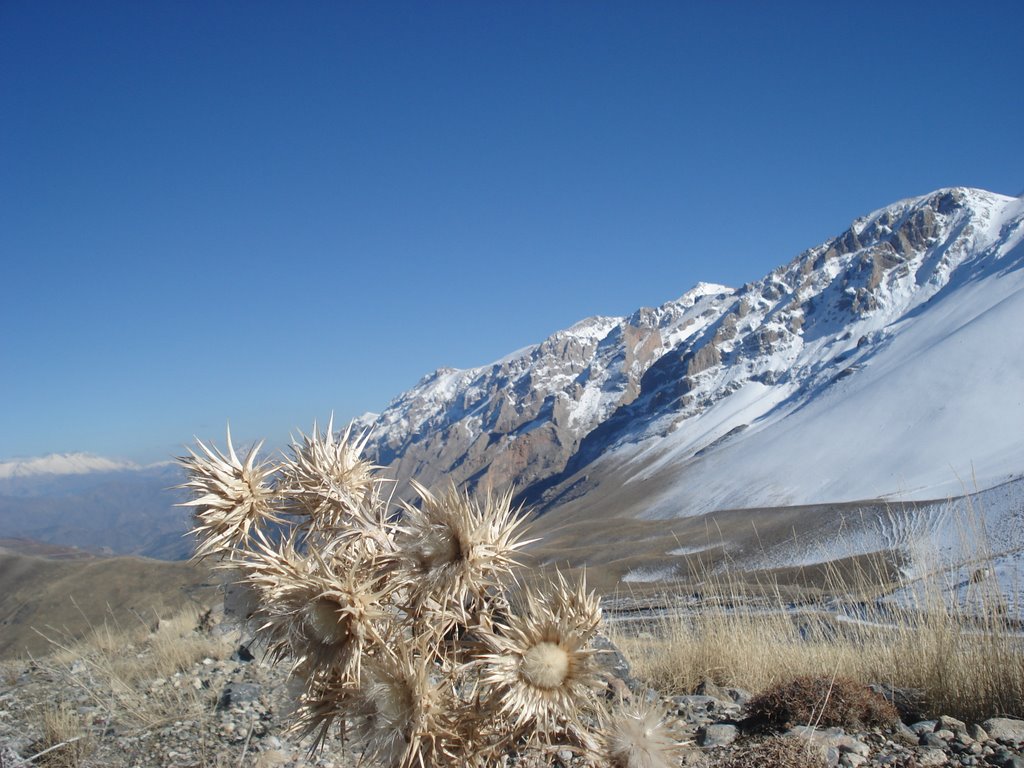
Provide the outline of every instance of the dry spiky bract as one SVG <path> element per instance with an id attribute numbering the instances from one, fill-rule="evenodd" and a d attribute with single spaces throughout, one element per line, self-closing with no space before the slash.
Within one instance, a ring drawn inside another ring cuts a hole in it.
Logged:
<path id="1" fill-rule="evenodd" d="M 397 644 L 395 654 L 387 654 L 367 665 L 366 674 L 355 696 L 355 705 L 347 716 L 352 723 L 354 736 L 364 745 L 364 754 L 383 765 L 404 768 L 417 766 L 455 765 L 461 748 L 454 725 L 454 699 L 447 687 L 448 681 L 435 670 L 432 655 L 415 643 Z"/>
<path id="2" fill-rule="evenodd" d="M 291 659 L 294 673 L 334 677 L 346 680 L 357 679 L 362 655 L 369 643 L 382 641 L 377 629 L 388 619 L 384 604 L 388 590 L 380 587 L 367 563 L 334 558 L 327 563 L 316 550 L 301 555 L 290 540 L 275 547 L 265 545 L 253 551 L 247 565 L 246 581 L 257 589 L 261 599 L 259 615 L 264 620 L 258 631 L 267 639 L 270 655 L 277 659 Z"/>
<path id="3" fill-rule="evenodd" d="M 272 507 L 274 492 L 267 482 L 276 468 L 268 464 L 255 462 L 262 442 L 252 448 L 243 463 L 237 456 L 227 429 L 227 455 L 198 441 L 199 453 L 191 451 L 189 456 L 177 459 L 188 473 L 188 481 L 181 487 L 190 489 L 196 498 L 181 505 L 195 508 L 193 513 L 196 524 L 192 531 L 198 537 L 195 559 L 216 555 L 227 555 L 248 541 L 252 532 L 271 522 L 279 523 L 280 519 Z"/>
<path id="4" fill-rule="evenodd" d="M 612 719 L 601 736 L 596 725 L 604 719 L 601 678 L 592 641 L 601 620 L 600 603 L 582 582 L 570 584 L 560 573 L 544 588 L 514 589 L 514 556 L 522 545 L 523 516 L 512 505 L 512 492 L 471 497 L 453 486 L 438 495 L 414 483 L 421 506 L 402 505 L 400 517 L 392 521 L 375 467 L 360 456 L 367 439 L 335 434 L 330 421 L 325 434 L 316 429 L 291 445 L 291 454 L 277 467 L 257 462 L 258 445 L 240 462 L 229 439 L 227 456 L 204 445 L 180 462 L 188 470 L 198 538 L 197 557 L 216 556 L 230 563 L 258 597 L 257 628 L 272 661 L 288 663 L 299 687 L 293 728 L 319 749 L 333 726 L 352 736 L 364 760 L 392 768 L 494 765 L 503 755 L 527 759 L 560 748 L 595 756 L 603 745 L 613 768 L 660 768 L 670 751 L 656 722 L 647 717 Z"/>

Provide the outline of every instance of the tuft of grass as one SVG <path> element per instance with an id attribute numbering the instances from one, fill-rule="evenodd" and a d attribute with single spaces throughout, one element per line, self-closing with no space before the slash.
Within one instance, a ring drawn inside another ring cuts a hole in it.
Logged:
<path id="1" fill-rule="evenodd" d="M 844 676 L 835 678 L 804 676 L 772 687 L 760 693 L 748 702 L 746 709 L 748 722 L 760 728 L 783 729 L 797 724 L 827 727 L 861 728 L 867 726 L 884 726 L 894 724 L 898 719 L 898 713 L 891 703 L 862 684 Z"/>
<path id="2" fill-rule="evenodd" d="M 80 716 L 66 703 L 47 706 L 42 713 L 42 740 L 35 745 L 37 749 L 31 760 L 35 765 L 47 766 L 51 768 L 79 768 L 94 749 L 94 745 L 91 734 Z"/>

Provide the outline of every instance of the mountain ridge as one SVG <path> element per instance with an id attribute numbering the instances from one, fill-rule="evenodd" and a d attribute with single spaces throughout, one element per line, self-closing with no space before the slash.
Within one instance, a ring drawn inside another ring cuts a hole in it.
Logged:
<path id="1" fill-rule="evenodd" d="M 681 430 L 691 434 L 690 447 L 668 463 L 693 462 L 757 432 L 768 413 L 796 412 L 881 358 L 907 328 L 920 326 L 948 296 L 970 293 L 980 281 L 988 287 L 975 298 L 983 304 L 998 292 L 992 277 L 1002 270 L 1016 295 L 1024 206 L 1018 198 L 955 186 L 897 202 L 855 219 L 843 232 L 738 289 L 702 283 L 678 299 L 619 318 L 589 318 L 489 365 L 464 370 L 439 369 L 393 400 L 369 427 L 371 454 L 402 484 L 413 475 L 430 485 L 449 480 L 473 486 L 516 486 L 522 498 L 545 513 L 564 499 L 567 484 L 579 486 L 585 470 L 597 460 L 631 452 L 634 469 L 648 460 L 635 454 L 660 450 L 659 442 Z M 752 506 L 810 501 L 802 493 L 747 494 Z M 919 355 L 957 329 L 944 328 L 919 338 Z M 733 494 L 727 500 L 742 506 L 745 496 Z M 1007 415 L 1024 427 L 1018 408 Z M 738 420 L 728 410 L 743 412 L 750 418 Z M 1006 321 L 1012 329 L 1016 307 Z"/>

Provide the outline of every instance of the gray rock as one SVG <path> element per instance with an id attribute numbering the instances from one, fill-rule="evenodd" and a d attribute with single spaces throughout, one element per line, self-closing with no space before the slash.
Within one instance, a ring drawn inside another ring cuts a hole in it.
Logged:
<path id="1" fill-rule="evenodd" d="M 226 685 L 222 691 L 218 700 L 217 709 L 227 709 L 231 707 L 253 702 L 258 701 L 261 691 L 261 686 L 257 684 L 232 682 Z"/>
<path id="2" fill-rule="evenodd" d="M 744 689 L 734 687 L 730 687 L 725 689 L 734 703 L 740 707 L 744 707 L 752 697 L 752 694 Z"/>
<path id="3" fill-rule="evenodd" d="M 1024 721 L 1010 718 L 991 718 L 983 722 L 982 726 L 987 733 L 989 738 L 1003 743 L 1017 745 L 1024 744 Z"/>
<path id="4" fill-rule="evenodd" d="M 714 697 L 705 695 L 688 695 L 674 697 L 673 702 L 679 706 L 681 710 L 688 712 L 703 712 L 712 713 L 722 707 L 722 702 Z"/>
<path id="5" fill-rule="evenodd" d="M 923 749 L 916 757 L 916 764 L 921 767 L 946 765 L 949 761 L 949 757 L 944 751 L 936 749 Z"/>
<path id="6" fill-rule="evenodd" d="M 841 728 L 815 729 L 805 726 L 798 726 L 787 731 L 785 735 L 804 739 L 817 746 L 823 751 L 830 766 L 839 766 L 842 754 L 852 754 L 867 757 L 871 751 L 868 745 L 856 738 L 845 733 Z"/>
<path id="7" fill-rule="evenodd" d="M 989 740 L 989 736 L 982 726 L 977 724 L 972 724 L 967 727 L 967 732 L 969 736 L 977 741 L 982 742 Z"/>
<path id="8" fill-rule="evenodd" d="M 934 732 L 938 721 L 934 720 L 923 720 L 914 723 L 909 726 L 912 731 L 919 736 L 926 733 L 930 733 Z"/>
<path id="9" fill-rule="evenodd" d="M 950 716 L 944 715 L 940 717 L 936 726 L 936 731 L 943 730 L 948 730 L 958 735 L 968 733 L 966 723 Z"/>
<path id="10" fill-rule="evenodd" d="M 902 722 L 898 722 L 893 728 L 893 739 L 897 742 L 909 746 L 917 746 L 919 742 L 919 734 L 914 731 Z"/>
<path id="11" fill-rule="evenodd" d="M 1017 755 L 1009 755 L 999 763 L 999 768 L 1024 768 L 1024 757 Z"/>
<path id="12" fill-rule="evenodd" d="M 896 708 L 903 722 L 910 723 L 924 719 L 923 703 L 925 695 L 920 690 L 908 688 L 899 688 L 884 684 L 870 685 L 871 690 L 881 695 Z"/>
<path id="13" fill-rule="evenodd" d="M 21 768 L 27 765 L 13 748 L 7 744 L 2 744 L 0 747 L 0 768 Z"/>
<path id="14" fill-rule="evenodd" d="M 732 704 L 735 702 L 726 689 L 721 688 L 710 679 L 706 678 L 694 689 L 694 694 L 699 695 L 708 696 L 725 703 Z"/>
<path id="15" fill-rule="evenodd" d="M 1024 757 L 1012 753 L 1008 750 L 1004 748 L 995 753 L 989 761 L 1000 768 L 1024 768 Z"/>
<path id="16" fill-rule="evenodd" d="M 928 749 L 935 749 L 944 750 L 947 745 L 946 741 L 936 733 L 925 733 L 920 736 L 919 745 Z"/>
<path id="17" fill-rule="evenodd" d="M 597 634 L 592 641 L 592 647 L 598 651 L 597 658 L 599 662 L 608 676 L 622 681 L 631 694 L 635 694 L 641 689 L 641 684 L 631 674 L 630 664 L 621 651 L 609 638 L 602 634 Z"/>
<path id="18" fill-rule="evenodd" d="M 730 745 L 738 738 L 739 732 L 736 726 L 728 724 L 712 724 L 698 729 L 698 742 L 700 746 L 707 748 L 726 747 Z"/>

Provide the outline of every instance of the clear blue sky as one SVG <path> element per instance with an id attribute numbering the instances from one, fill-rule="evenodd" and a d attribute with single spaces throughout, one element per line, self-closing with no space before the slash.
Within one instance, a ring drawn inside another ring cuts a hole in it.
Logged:
<path id="1" fill-rule="evenodd" d="M 435 367 L 482 365 L 591 314 L 623 314 L 676 297 L 700 280 L 738 285 L 759 277 L 878 206 L 945 186 L 972 185 L 1012 195 L 1024 192 L 1024 4 L 784 2 L 66 2 L 0 0 L 0 459 L 75 449 L 149 462 L 177 454 L 194 436 L 220 438 L 226 420 L 243 439 L 264 436 L 276 444 L 334 411 L 340 419 L 378 409 Z"/>

